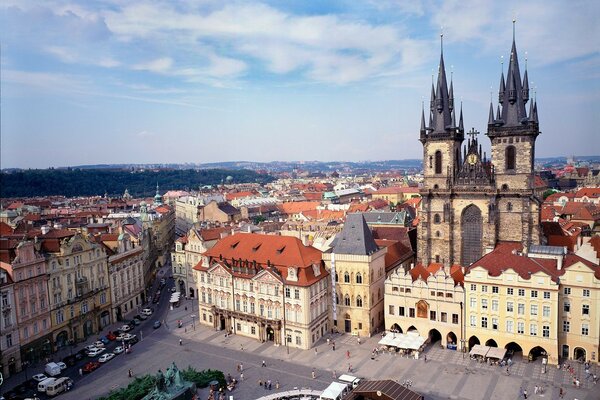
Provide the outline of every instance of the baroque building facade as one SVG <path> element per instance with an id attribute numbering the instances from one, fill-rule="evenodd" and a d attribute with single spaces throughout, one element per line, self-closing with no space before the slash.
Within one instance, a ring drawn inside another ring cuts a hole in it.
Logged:
<path id="1" fill-rule="evenodd" d="M 539 223 L 539 211 L 540 201 L 534 196 L 534 172 L 535 141 L 540 132 L 536 104 L 530 97 L 527 71 L 521 76 L 514 36 L 506 80 L 503 71 L 500 79 L 499 102 L 496 113 L 490 103 L 487 135 L 491 142 L 491 162 L 483 151 L 475 130 L 469 131 L 466 144 L 462 109 L 455 104 L 453 82 L 448 86 L 442 51 L 436 87 L 432 83 L 428 125 L 423 110 L 421 119 L 420 140 L 423 145 L 423 157 L 424 179 L 420 194 L 422 198 L 418 236 L 418 261 L 426 265 L 434 262 L 446 265 L 458 264 L 468 266 L 494 247 L 498 241 L 519 241 L 525 248 L 540 242 Z M 525 109 L 530 101 L 529 114 Z"/>
<path id="2" fill-rule="evenodd" d="M 0 371 L 6 379 L 21 370 L 21 359 L 19 333 L 19 329 L 17 322 L 14 292 L 14 282 L 12 278 L 12 269 L 10 265 L 0 261 L 0 303 L 1 307 L 0 324 Z"/>
<path id="3" fill-rule="evenodd" d="M 260 341 L 304 349 L 309 349 L 328 331 L 329 275 L 322 262 L 320 250 L 303 245 L 299 239 L 284 236 L 244 233 L 240 233 L 220 239 L 214 247 L 204 253 L 201 261 L 195 267 L 199 289 L 199 322 L 219 330 L 254 338 Z"/>

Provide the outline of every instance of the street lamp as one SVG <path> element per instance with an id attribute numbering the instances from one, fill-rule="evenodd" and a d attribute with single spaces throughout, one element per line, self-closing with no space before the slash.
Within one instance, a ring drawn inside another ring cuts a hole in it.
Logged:
<path id="1" fill-rule="evenodd" d="M 195 316 L 196 318 L 195 314 L 191 314 L 192 323 L 193 327 L 194 332 L 195 330 Z"/>

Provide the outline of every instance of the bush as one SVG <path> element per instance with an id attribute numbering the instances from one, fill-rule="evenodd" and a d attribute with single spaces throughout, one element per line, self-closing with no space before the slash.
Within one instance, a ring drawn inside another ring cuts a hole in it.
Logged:
<path id="1" fill-rule="evenodd" d="M 185 370 L 181 370 L 181 375 L 184 380 L 195 383 L 197 387 L 202 388 L 208 387 L 210 382 L 215 380 L 219 382 L 220 387 L 226 387 L 226 381 L 223 372 L 216 370 L 211 370 L 211 369 L 199 371 L 190 366 Z"/>
<path id="2" fill-rule="evenodd" d="M 156 381 L 155 377 L 150 375 L 145 375 L 141 377 L 136 377 L 133 382 L 129 384 L 126 388 L 122 388 L 116 391 L 111 393 L 108 397 L 101 397 L 100 400 L 140 400 L 145 396 L 154 388 Z"/>

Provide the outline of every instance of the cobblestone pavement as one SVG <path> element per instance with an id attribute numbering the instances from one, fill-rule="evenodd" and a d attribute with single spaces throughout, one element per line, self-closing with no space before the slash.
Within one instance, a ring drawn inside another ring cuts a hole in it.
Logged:
<path id="1" fill-rule="evenodd" d="M 431 346 L 426 350 L 427 362 L 384 352 L 371 360 L 371 352 L 381 337 L 363 338 L 359 346 L 356 337 L 336 334 L 331 337 L 337 343 L 335 352 L 323 339 L 317 346 L 317 351 L 280 347 L 235 335 L 225 337 L 223 333 L 198 324 L 192 325 L 193 300 L 186 300 L 180 307 L 168 312 L 165 318 L 168 326 L 155 330 L 144 328 L 143 338 L 131 355 L 117 357 L 95 372 L 78 381 L 73 391 L 60 396 L 65 400 L 95 399 L 129 383 L 127 372 L 130 367 L 136 376 L 155 372 L 159 369 L 164 370 L 174 360 L 181 369 L 191 365 L 198 369 L 215 368 L 239 378 L 236 366 L 241 362 L 244 366 L 244 381 L 230 394 L 236 400 L 255 399 L 269 393 L 258 385 L 258 380 L 271 380 L 275 391 L 275 382 L 279 382 L 281 391 L 298 387 L 322 390 L 330 384 L 334 369 L 338 376 L 347 371 L 350 363 L 355 376 L 378 379 L 393 379 L 399 382 L 412 381 L 412 388 L 424 394 L 426 399 L 438 400 L 445 399 L 493 399 L 504 400 L 520 398 L 520 389 L 527 390 L 530 399 L 558 399 L 560 386 L 566 391 L 565 399 L 600 400 L 600 387 L 585 379 L 583 364 L 573 363 L 581 383 L 579 388 L 574 387 L 571 376 L 568 372 L 549 366 L 546 374 L 542 372 L 542 363 L 513 362 L 508 376 L 505 368 L 478 363 L 458 352 Z M 544 387 L 544 394 L 534 394 L 535 385 Z M 199 391 L 201 399 L 207 399 L 207 391 Z M 176 320 L 184 321 L 184 327 L 177 328 Z M 598 366 L 592 366 L 592 372 L 600 373 Z M 314 367 L 316 379 L 310 377 Z M 264 359 L 268 366 L 260 367 Z M 183 345 L 179 345 L 180 337 Z"/>

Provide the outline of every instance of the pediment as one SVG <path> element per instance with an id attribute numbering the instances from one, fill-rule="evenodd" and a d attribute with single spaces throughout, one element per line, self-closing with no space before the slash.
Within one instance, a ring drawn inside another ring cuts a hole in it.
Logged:
<path id="1" fill-rule="evenodd" d="M 220 264 L 216 262 L 208 269 L 208 272 L 214 275 L 229 276 L 231 276 L 231 274 L 225 267 Z"/>
<path id="2" fill-rule="evenodd" d="M 278 283 L 282 283 L 282 282 L 281 278 L 277 276 L 271 271 L 265 270 L 263 270 L 260 272 L 252 278 L 253 280 L 258 282 L 275 284 Z"/>

